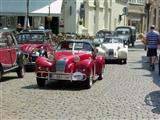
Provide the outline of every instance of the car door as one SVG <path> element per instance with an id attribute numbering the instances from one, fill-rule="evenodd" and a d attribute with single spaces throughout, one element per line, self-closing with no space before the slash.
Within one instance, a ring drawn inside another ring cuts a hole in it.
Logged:
<path id="1" fill-rule="evenodd" d="M 8 40 L 8 45 L 10 49 L 10 54 L 12 62 L 12 66 L 17 66 L 17 51 L 18 51 L 17 47 L 16 42 L 13 35 L 12 34 L 8 34 L 7 38 Z"/>
<path id="2" fill-rule="evenodd" d="M 6 34 L 8 33 L 3 33 L 5 32 L 1 33 L 0 34 L 0 62 L 4 71 L 10 69 L 12 66 L 12 62 L 11 53 L 10 55 L 11 51 L 10 48 L 7 43 L 7 39 Z"/>

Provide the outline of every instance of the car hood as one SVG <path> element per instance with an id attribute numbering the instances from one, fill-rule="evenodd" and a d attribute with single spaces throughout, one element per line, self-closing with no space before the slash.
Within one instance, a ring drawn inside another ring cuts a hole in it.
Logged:
<path id="1" fill-rule="evenodd" d="M 92 56 L 90 53 L 82 52 L 70 52 L 72 51 L 67 52 L 61 51 L 57 51 L 59 52 L 55 52 L 55 59 L 58 60 L 64 60 L 68 61 L 66 60 L 73 61 L 75 57 L 75 56 L 79 56 L 81 62 L 82 59 L 83 60 L 93 57 Z"/>
<path id="2" fill-rule="evenodd" d="M 24 53 L 30 53 L 36 48 L 40 48 L 44 45 L 42 44 L 22 44 L 21 43 L 20 48 Z"/>

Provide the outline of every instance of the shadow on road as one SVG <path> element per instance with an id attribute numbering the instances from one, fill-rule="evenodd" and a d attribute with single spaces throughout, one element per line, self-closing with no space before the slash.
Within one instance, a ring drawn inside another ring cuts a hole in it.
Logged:
<path id="1" fill-rule="evenodd" d="M 54 81 L 56 82 L 51 82 L 47 83 L 44 87 L 39 88 L 37 84 L 32 85 L 34 84 L 27 86 L 21 88 L 23 89 L 34 89 L 49 90 L 63 90 L 67 91 L 65 90 L 72 91 L 76 91 L 85 90 L 84 84 L 81 82 L 75 82 L 61 81 Z"/>
<path id="2" fill-rule="evenodd" d="M 142 65 L 139 67 L 132 68 L 132 69 L 136 69 L 138 70 L 143 69 L 150 72 L 147 73 L 149 74 L 144 74 L 143 76 L 152 78 L 152 82 L 158 86 L 159 88 L 160 86 L 160 76 L 158 72 L 159 72 L 158 67 L 158 62 L 155 66 L 155 71 L 150 71 L 150 66 L 148 60 L 149 59 L 145 56 L 142 56 L 140 60 L 138 61 L 132 62 L 130 63 L 137 64 L 137 63 Z M 151 110 L 153 113 L 160 114 L 160 91 L 153 91 L 151 92 L 145 96 L 144 103 L 145 101 L 146 105 L 151 106 L 154 108 Z M 128 51 L 137 51 L 141 52 L 139 51 L 143 50 L 143 44 L 137 44 L 139 45 L 135 45 L 135 46 L 132 50 L 132 48 Z"/>
<path id="3" fill-rule="evenodd" d="M 4 76 L 3 76 L 1 81 L 0 79 L 0 82 L 5 82 L 10 80 L 14 80 L 18 78 L 15 76 Z"/>
<path id="4" fill-rule="evenodd" d="M 147 95 L 146 96 L 144 102 L 145 100 L 146 105 L 152 106 L 154 108 L 151 110 L 153 113 L 160 114 L 160 91 L 154 91 L 152 92 Z"/>

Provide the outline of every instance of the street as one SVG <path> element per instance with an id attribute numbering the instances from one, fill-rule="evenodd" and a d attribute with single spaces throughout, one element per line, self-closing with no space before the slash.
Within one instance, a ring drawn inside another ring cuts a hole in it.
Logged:
<path id="1" fill-rule="evenodd" d="M 16 73 L 10 73 L 4 76 L 4 80 L 0 84 L 1 96 L 0 103 L 0 110 L 1 120 L 20 120 L 18 119 L 27 120 L 80 120 L 160 120 L 160 77 L 158 74 L 157 66 L 154 72 L 149 71 L 149 69 L 146 57 L 146 51 L 143 50 L 143 46 L 141 42 L 137 41 L 134 48 L 130 47 L 129 50 L 129 54 L 127 64 L 120 64 L 114 63 L 106 64 L 105 73 L 104 79 L 100 81 L 95 82 L 91 89 L 85 89 L 80 83 L 58 82 L 51 82 L 42 89 L 38 88 L 36 81 L 36 77 L 34 72 L 26 72 L 24 79 L 17 79 Z"/>

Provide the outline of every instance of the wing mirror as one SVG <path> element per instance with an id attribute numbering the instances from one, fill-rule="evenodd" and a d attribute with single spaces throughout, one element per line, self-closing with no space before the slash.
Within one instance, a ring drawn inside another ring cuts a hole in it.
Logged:
<path id="1" fill-rule="evenodd" d="M 97 43 L 96 42 L 95 47 L 99 47 L 101 45 Z"/>
<path id="2" fill-rule="evenodd" d="M 124 40 L 123 43 L 124 46 L 127 45 L 127 40 Z"/>

